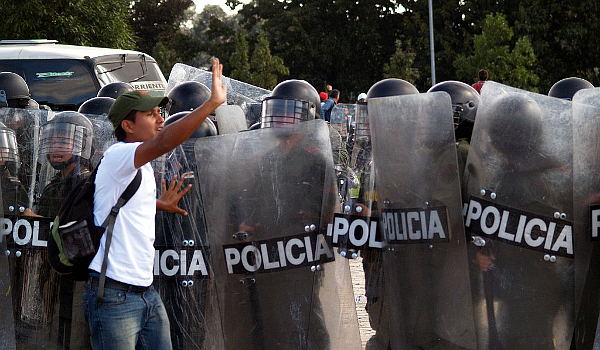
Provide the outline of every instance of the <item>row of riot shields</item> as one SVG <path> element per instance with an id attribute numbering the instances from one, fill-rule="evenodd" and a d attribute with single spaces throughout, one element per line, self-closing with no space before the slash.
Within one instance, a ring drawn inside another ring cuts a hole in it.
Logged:
<path id="1" fill-rule="evenodd" d="M 243 82 L 230 78 L 224 78 L 224 84 L 228 87 L 227 104 L 231 106 L 239 106 L 242 110 L 245 117 L 245 125 L 250 126 L 260 121 L 261 113 L 261 102 L 263 98 L 269 95 L 271 91 Z M 194 81 L 199 82 L 210 88 L 212 79 L 212 72 L 180 63 L 178 63 L 173 66 L 168 80 L 167 93 L 180 83 L 188 81 Z M 233 122 L 239 124 L 237 116 L 229 114 L 226 118 L 218 118 L 220 123 L 229 123 Z"/>
<path id="2" fill-rule="evenodd" d="M 536 94 L 491 82 L 484 87 L 465 172 L 459 175 L 452 121 L 452 109 L 448 95 L 435 93 L 370 99 L 365 113 L 357 112 L 357 129 L 351 157 L 351 167 L 361 176 L 357 198 L 347 198 L 343 210 L 336 214 L 327 234 L 345 257 L 362 256 L 366 280 L 367 312 L 376 335 L 367 346 L 373 349 L 530 349 L 589 349 L 600 344 L 597 331 L 599 303 L 598 238 L 600 234 L 600 202 L 597 193 L 599 189 L 594 171 L 598 168 L 598 129 L 600 125 L 600 94 L 598 89 L 581 91 L 571 102 Z M 368 132 L 358 132 L 361 119 L 368 126 Z M 462 188 L 459 179 L 461 175 L 465 182 Z"/>
<path id="3" fill-rule="evenodd" d="M 324 122 L 314 121 L 290 130 L 261 130 L 190 140 L 154 162 L 153 167 L 158 170 L 157 183 L 181 174 L 193 188 L 179 204 L 189 215 L 158 213 L 155 247 L 154 285 L 161 295 L 170 319 L 172 343 L 175 349 L 325 349 L 358 348 L 360 343 L 349 268 L 346 260 L 339 258 L 324 233 L 337 204 L 334 172 L 328 129 Z M 7 147 L 2 148 L 2 211 L 0 273 L 0 349 L 56 348 L 89 349 L 89 336 L 83 314 L 82 295 L 85 282 L 75 281 L 53 271 L 47 261 L 47 243 L 52 219 L 71 186 L 100 162 L 103 151 L 115 142 L 111 124 L 104 116 L 86 115 L 93 125 L 93 139 L 74 141 L 73 149 L 84 149 L 76 142 L 91 142 L 93 151 L 84 158 L 81 153 L 71 154 L 76 160 L 68 161 L 49 152 L 41 154 L 39 149 L 48 148 L 40 137 L 45 126 L 54 116 L 52 112 L 0 108 L 0 120 L 6 127 L 0 131 Z"/>

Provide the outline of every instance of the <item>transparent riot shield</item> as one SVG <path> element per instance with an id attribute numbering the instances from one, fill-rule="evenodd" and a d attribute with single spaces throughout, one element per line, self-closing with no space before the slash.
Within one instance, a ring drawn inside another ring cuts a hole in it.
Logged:
<path id="1" fill-rule="evenodd" d="M 338 104 L 334 106 L 331 112 L 330 123 L 340 134 L 345 142 L 348 138 L 349 130 L 349 126 L 355 114 L 356 106 L 355 104 Z"/>
<path id="2" fill-rule="evenodd" d="M 586 259 L 573 243 L 582 238 L 577 231 L 573 231 L 572 188 L 572 110 L 571 102 L 523 91 L 488 81 L 482 90 L 482 102 L 478 111 L 465 172 L 468 202 L 464 209 L 466 232 L 473 239 L 469 246 L 469 258 L 475 320 L 478 333 L 478 346 L 482 349 L 520 349 L 524 348 L 557 349 L 569 349 L 574 327 L 577 290 L 575 264 L 576 259 Z"/>
<path id="3" fill-rule="evenodd" d="M 599 300 L 600 280 L 600 233 L 598 229 L 600 221 L 600 181 L 597 175 L 597 170 L 600 165 L 598 154 L 600 150 L 597 140 L 597 136 L 600 131 L 600 88 L 580 90 L 573 98 L 573 191 L 574 231 L 581 233 L 581 239 L 575 241 L 575 251 L 587 258 L 575 259 L 576 290 L 581 290 L 581 295 L 576 295 L 577 309 L 577 319 L 573 342 L 576 348 L 586 349 L 595 348 L 600 348 L 600 336 L 597 330 L 600 306 Z"/>
<path id="4" fill-rule="evenodd" d="M 7 239 L 7 233 L 3 225 L 0 234 L 0 324 L 3 324 L 0 328 L 0 350 L 9 350 L 17 348 L 16 347 L 12 301 L 11 288 L 11 278 L 9 266 L 8 257 L 5 253 L 7 249 L 6 243 Z M 2 220 L 2 225 L 6 222 L 3 211 L 4 205 L 0 209 L 0 220 Z M 2 190 L 0 187 L 0 202 L 2 202 Z"/>
<path id="5" fill-rule="evenodd" d="M 186 185 L 193 185 L 191 189 L 182 199 L 179 204 L 181 208 L 187 211 L 187 216 L 161 212 L 157 212 L 157 225 L 155 246 L 156 250 L 154 286 L 161 296 L 170 319 L 172 345 L 174 349 L 224 349 L 223 336 L 219 319 L 217 294 L 209 262 L 211 257 L 204 215 L 204 207 L 200 191 L 199 177 L 194 150 L 195 139 L 190 139 L 165 156 L 163 180 L 167 186 L 175 176 L 183 177 Z"/>
<path id="6" fill-rule="evenodd" d="M 85 145 L 93 144 L 87 153 L 70 154 L 64 149 L 52 147 L 51 139 L 42 135 L 44 127 L 53 116 L 46 110 L 20 110 L 0 109 L 0 120 L 7 128 L 0 127 L 0 154 L 2 158 L 2 192 L 10 195 L 3 197 L 2 206 L 6 208 L 2 226 L 6 247 L 3 251 L 8 260 L 10 291 L 7 295 L 11 298 L 12 306 L 9 314 L 13 325 L 12 334 L 18 349 L 63 348 L 89 348 L 89 337 L 81 303 L 83 284 L 59 275 L 50 268 L 47 255 L 47 243 L 50 236 L 50 225 L 60 206 L 62 200 L 77 181 L 90 173 L 94 156 L 98 159 L 104 147 L 112 142 L 112 126 L 105 116 L 87 116 L 92 123 L 95 138 L 88 138 Z M 82 140 L 74 140 L 73 149 L 82 149 Z M 54 153 L 62 153 L 63 160 L 57 160 Z M 9 141 L 13 136 L 16 140 L 16 149 Z M 66 145 L 63 138 L 61 145 Z M 52 135 L 57 135 L 55 129 Z"/>
<path id="7" fill-rule="evenodd" d="M 335 207 L 335 190 L 331 150 L 326 122 L 316 120 L 285 129 L 271 128 L 201 139 L 196 142 L 195 149 L 202 197 L 211 252 L 210 259 L 216 285 L 218 306 L 226 349 L 355 349 L 360 347 L 349 270 L 345 259 L 336 259 L 325 233 Z"/>
<path id="8" fill-rule="evenodd" d="M 377 188 L 380 204 L 379 226 L 387 246 L 383 249 L 384 287 L 382 295 L 384 314 L 379 329 L 387 329 L 390 348 L 395 349 L 476 349 L 470 292 L 466 244 L 461 212 L 461 198 L 450 97 L 444 93 L 423 94 L 370 99 L 368 105 Z"/>
<path id="9" fill-rule="evenodd" d="M 230 78 L 225 78 L 224 83 L 228 86 L 227 105 L 238 105 L 244 110 L 248 127 L 260 119 L 255 120 L 256 104 L 261 102 L 263 98 L 269 95 L 271 91 L 243 82 Z M 176 63 L 172 68 L 168 79 L 167 94 L 176 86 L 180 83 L 188 81 L 196 81 L 201 83 L 210 88 L 212 79 L 212 72 L 186 65 L 181 63 Z M 260 113 L 260 106 L 257 111 Z"/>

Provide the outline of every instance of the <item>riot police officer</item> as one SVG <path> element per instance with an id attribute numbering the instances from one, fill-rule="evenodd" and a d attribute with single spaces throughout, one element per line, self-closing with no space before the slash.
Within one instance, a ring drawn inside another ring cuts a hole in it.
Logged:
<path id="1" fill-rule="evenodd" d="M 410 83 L 404 80 L 395 78 L 387 78 L 376 83 L 367 91 L 367 103 L 359 103 L 357 109 L 355 139 L 351 159 L 351 165 L 360 178 L 360 188 L 357 202 L 351 206 L 351 214 L 375 217 L 379 216 L 377 191 L 373 169 L 372 142 L 369 124 L 369 119 L 377 116 L 370 116 L 367 108 L 369 103 L 374 99 L 382 97 L 417 94 L 418 90 Z M 367 248 L 360 252 L 363 259 L 363 268 L 365 275 L 365 288 L 367 300 L 366 308 L 372 328 L 377 331 L 377 340 L 382 344 L 389 344 L 389 331 L 381 318 L 385 306 L 382 301 L 384 284 L 383 280 L 384 276 L 382 254 L 380 249 Z"/>
<path id="2" fill-rule="evenodd" d="M 461 182 L 464 169 L 466 164 L 470 141 L 477 110 L 480 103 L 480 97 L 476 90 L 467 84 L 457 81 L 445 81 L 437 84 L 430 88 L 428 92 L 442 91 L 449 94 L 452 102 L 456 141 L 457 143 L 457 153 L 459 165 L 459 174 L 461 177 Z"/>
<path id="3" fill-rule="evenodd" d="M 0 72 L 0 107 L 2 107 L 2 90 L 4 93 L 4 97 L 6 100 L 6 105 L 3 107 L 19 108 L 38 109 L 39 105 L 35 101 L 31 99 L 28 85 L 20 75 L 10 72 Z"/>

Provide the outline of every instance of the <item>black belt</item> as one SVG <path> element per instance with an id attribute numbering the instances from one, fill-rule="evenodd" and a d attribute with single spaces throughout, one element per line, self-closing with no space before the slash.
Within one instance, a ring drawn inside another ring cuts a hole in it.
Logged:
<path id="1" fill-rule="evenodd" d="M 104 288 L 108 289 L 112 289 L 119 290 L 127 292 L 142 293 L 146 291 L 152 287 L 152 286 L 145 287 L 132 285 L 117 281 L 106 277 Z M 89 276 L 89 280 L 90 284 L 94 286 L 98 286 L 99 282 L 99 278 L 95 276 Z"/>

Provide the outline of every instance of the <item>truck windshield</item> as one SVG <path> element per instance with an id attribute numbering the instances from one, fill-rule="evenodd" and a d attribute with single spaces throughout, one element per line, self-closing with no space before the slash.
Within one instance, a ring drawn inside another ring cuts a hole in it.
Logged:
<path id="1" fill-rule="evenodd" d="M 90 98 L 95 97 L 99 88 L 99 84 L 95 78 L 91 65 L 82 60 L 62 59 L 43 59 L 38 60 L 0 60 L 0 71 L 8 71 L 16 73 L 22 76 L 26 81 L 30 89 L 31 97 L 39 103 L 50 106 L 54 110 L 76 110 L 79 105 Z"/>

